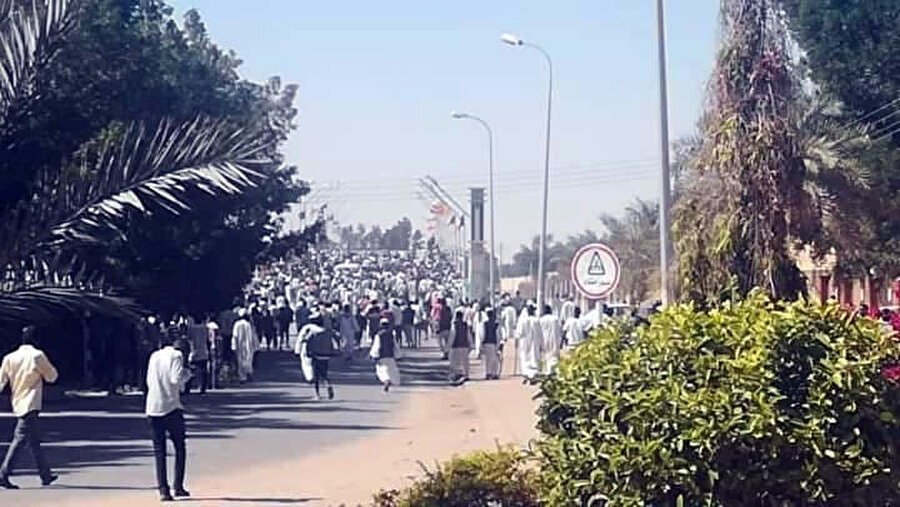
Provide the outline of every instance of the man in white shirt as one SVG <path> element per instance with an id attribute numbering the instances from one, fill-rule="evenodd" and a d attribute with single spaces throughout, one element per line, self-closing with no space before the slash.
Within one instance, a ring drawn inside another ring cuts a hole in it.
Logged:
<path id="1" fill-rule="evenodd" d="M 183 353 L 172 346 L 173 337 L 165 336 L 163 348 L 153 353 L 150 357 L 147 372 L 147 385 L 146 414 L 150 420 L 158 486 L 162 501 L 173 501 L 168 484 L 166 456 L 166 437 L 172 440 L 175 451 L 175 472 L 173 493 L 175 497 L 186 497 L 191 496 L 184 487 L 185 464 L 186 460 L 184 409 L 180 399 L 180 393 L 191 376 L 184 366 Z"/>
<path id="2" fill-rule="evenodd" d="M 14 469 L 17 459 L 26 443 L 31 451 L 43 485 L 49 485 L 59 478 L 52 473 L 46 462 L 40 446 L 40 434 L 38 426 L 38 418 L 42 405 L 43 382 L 55 382 L 58 376 L 58 372 L 42 351 L 35 347 L 35 329 L 32 325 L 22 329 L 21 346 L 15 351 L 5 356 L 0 367 L 0 392 L 9 384 L 11 391 L 12 409 L 18 420 L 14 436 L 0 470 L 0 487 L 7 489 L 19 489 L 8 480 Z"/>

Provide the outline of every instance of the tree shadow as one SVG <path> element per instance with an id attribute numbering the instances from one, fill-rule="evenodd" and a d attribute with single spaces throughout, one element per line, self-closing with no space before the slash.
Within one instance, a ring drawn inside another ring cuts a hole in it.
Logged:
<path id="1" fill-rule="evenodd" d="M 257 379 L 252 383 L 239 387 L 210 391 L 206 395 L 190 394 L 183 398 L 188 418 L 188 438 L 198 440 L 233 439 L 241 429 L 319 432 L 331 439 L 336 434 L 398 429 L 387 425 L 368 422 L 382 420 L 377 414 L 388 412 L 401 398 L 391 397 L 372 400 L 313 402 L 311 391 L 296 389 L 306 385 L 298 358 L 291 353 L 274 351 L 260 353 Z M 65 398 L 47 401 L 39 421 L 46 457 L 55 468 L 73 469 L 134 466 L 152 461 L 149 423 L 144 414 L 144 398 L 140 396 L 109 396 L 97 398 Z M 445 384 L 446 378 L 440 360 L 424 357 L 408 357 L 400 361 L 404 387 Z M 333 378 L 339 394 L 341 385 L 371 385 L 374 391 L 380 390 L 372 361 L 361 362 L 366 351 L 358 351 L 359 360 L 349 363 L 337 358 L 332 363 Z M 17 419 L 7 412 L 0 415 L 0 458 L 5 453 Z M 19 463 L 18 475 L 31 473 L 33 462 L 29 452 L 24 452 Z M 303 420 L 303 414 L 322 417 Z"/>
<path id="2" fill-rule="evenodd" d="M 182 502 L 195 502 L 199 501 L 208 502 L 245 503 L 258 504 L 299 504 L 322 500 L 322 498 L 255 498 L 233 497 L 196 497 L 179 499 Z"/>

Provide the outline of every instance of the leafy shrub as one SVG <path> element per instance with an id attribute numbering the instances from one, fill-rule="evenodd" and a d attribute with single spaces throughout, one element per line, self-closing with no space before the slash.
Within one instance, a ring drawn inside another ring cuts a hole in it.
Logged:
<path id="1" fill-rule="evenodd" d="M 745 300 L 703 313 L 689 305 L 670 307 L 626 340 L 616 329 L 601 330 L 559 366 L 558 375 L 543 382 L 540 428 L 545 437 L 536 447 L 541 471 L 542 497 L 551 505 L 883 505 L 900 503 L 898 447 L 900 404 L 897 385 L 882 371 L 898 360 L 898 346 L 875 321 L 850 316 L 836 306 L 805 302 L 775 304 L 757 292 Z"/>
<path id="2" fill-rule="evenodd" d="M 538 505 L 537 473 L 529 467 L 525 455 L 512 447 L 501 447 L 494 451 L 479 451 L 464 457 L 457 457 L 431 471 L 423 466 L 426 476 L 403 490 L 380 491 L 375 497 L 374 506 L 379 507 L 529 507 Z"/>

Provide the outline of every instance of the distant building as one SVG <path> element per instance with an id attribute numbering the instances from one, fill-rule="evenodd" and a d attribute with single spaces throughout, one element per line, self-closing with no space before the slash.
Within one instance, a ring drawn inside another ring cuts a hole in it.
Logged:
<path id="1" fill-rule="evenodd" d="M 811 297 L 816 297 L 823 301 L 830 299 L 834 299 L 844 306 L 858 306 L 861 302 L 865 302 L 871 307 L 894 307 L 900 304 L 900 279 L 887 279 L 877 276 L 868 276 L 861 278 L 849 278 L 840 276 L 835 270 L 837 263 L 837 254 L 832 252 L 819 259 L 813 257 L 811 250 L 807 248 L 794 254 L 798 267 L 807 279 L 808 292 Z"/>

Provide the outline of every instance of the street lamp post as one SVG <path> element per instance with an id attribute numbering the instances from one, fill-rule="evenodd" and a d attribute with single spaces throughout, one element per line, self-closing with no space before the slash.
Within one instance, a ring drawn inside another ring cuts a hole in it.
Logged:
<path id="1" fill-rule="evenodd" d="M 669 259 L 672 253 L 670 233 L 670 162 L 668 122 L 668 104 L 666 50 L 665 19 L 664 0 L 657 0 L 656 4 L 659 72 L 660 118 L 661 180 L 661 192 L 659 218 L 660 240 L 660 278 L 661 302 L 666 307 L 671 301 L 671 285 L 669 281 Z"/>
<path id="2" fill-rule="evenodd" d="M 501 42 L 514 46 L 525 46 L 536 50 L 545 57 L 548 67 L 548 86 L 547 109 L 545 141 L 545 154 L 543 184 L 543 201 L 541 234 L 539 240 L 539 248 L 537 282 L 537 295 L 538 313 L 541 314 L 544 303 L 545 275 L 545 262 L 547 231 L 549 186 L 549 174 L 550 152 L 552 105 L 553 83 L 553 63 L 548 53 L 538 45 L 527 42 L 514 35 L 504 33 L 501 37 Z"/>
<path id="3" fill-rule="evenodd" d="M 489 181 L 490 228 L 490 254 L 489 271 L 490 303 L 492 307 L 494 306 L 496 289 L 495 284 L 494 263 L 495 249 L 495 215 L 494 192 L 493 149 L 493 135 L 492 130 L 488 123 L 479 117 L 471 114 L 454 112 L 450 115 L 455 119 L 467 119 L 475 121 L 482 125 L 488 134 Z"/>

